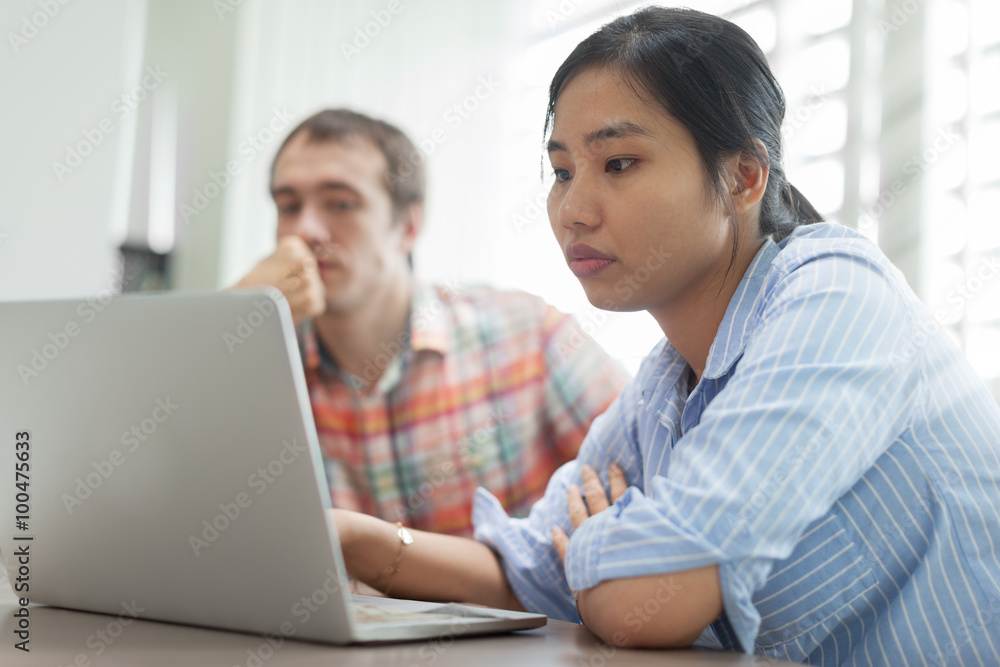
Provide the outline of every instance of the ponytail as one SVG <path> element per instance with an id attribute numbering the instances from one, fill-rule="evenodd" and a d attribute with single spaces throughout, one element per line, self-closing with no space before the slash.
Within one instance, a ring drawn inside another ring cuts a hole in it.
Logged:
<path id="1" fill-rule="evenodd" d="M 767 225 L 762 214 L 761 226 L 763 231 L 768 232 L 774 239 L 779 241 L 793 232 L 796 227 L 825 221 L 823 217 L 802 193 L 789 182 L 785 181 L 780 188 L 780 214 L 774 216 L 776 225 Z"/>

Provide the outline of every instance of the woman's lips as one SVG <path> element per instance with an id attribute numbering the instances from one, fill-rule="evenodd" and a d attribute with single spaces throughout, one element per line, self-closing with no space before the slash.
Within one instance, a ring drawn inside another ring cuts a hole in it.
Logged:
<path id="1" fill-rule="evenodd" d="M 615 261 L 613 258 L 584 243 L 576 243 L 569 246 L 566 253 L 571 271 L 579 278 L 594 276 L 602 271 Z"/>
<path id="2" fill-rule="evenodd" d="M 579 278 L 595 276 L 615 261 L 611 259 L 591 258 L 577 258 L 570 261 L 569 266 L 572 272 Z"/>

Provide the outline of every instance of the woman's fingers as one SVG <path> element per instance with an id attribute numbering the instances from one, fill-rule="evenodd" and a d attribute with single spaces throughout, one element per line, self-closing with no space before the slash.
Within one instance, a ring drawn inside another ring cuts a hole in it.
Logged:
<path id="1" fill-rule="evenodd" d="M 609 467 L 609 481 L 612 503 L 622 496 L 628 486 L 625 476 L 624 470 L 617 463 L 612 462 Z"/>
<path id="2" fill-rule="evenodd" d="M 609 505 L 605 489 L 596 472 L 589 464 L 582 466 L 582 475 L 586 499 L 589 510 L 589 514 L 593 515 L 608 508 Z"/>
<path id="3" fill-rule="evenodd" d="M 552 527 L 551 532 L 554 546 L 561 559 L 565 564 L 566 553 L 568 542 L 568 537 L 562 529 L 558 527 Z"/>
<path id="4" fill-rule="evenodd" d="M 609 508 L 608 497 L 598 475 L 592 466 L 584 465 L 581 468 L 584 490 L 576 485 L 568 485 L 567 490 L 567 502 L 568 512 L 574 529 L 579 527 L 588 517 Z M 611 503 L 618 499 L 628 488 L 623 469 L 616 463 L 611 463 L 609 467 L 609 481 L 611 492 Z M 551 532 L 554 546 L 564 562 L 569 537 L 560 527 L 552 527 Z"/>
<path id="5" fill-rule="evenodd" d="M 588 512 L 579 487 L 575 485 L 569 485 L 567 492 L 567 499 L 569 515 L 573 524 L 574 528 L 579 527 L 589 516 Z"/>

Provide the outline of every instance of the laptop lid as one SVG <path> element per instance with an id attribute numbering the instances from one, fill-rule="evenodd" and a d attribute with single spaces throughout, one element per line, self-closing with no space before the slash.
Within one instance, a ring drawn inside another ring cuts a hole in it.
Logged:
<path id="1" fill-rule="evenodd" d="M 30 552 L 30 580 L 16 593 L 38 603 L 145 618 L 338 643 L 350 642 L 352 629 L 340 549 L 325 510 L 330 502 L 290 311 L 278 289 L 221 293 L 170 293 L 113 298 L 0 304 L 0 479 L 9 480 L 0 491 L 0 542 L 13 586 L 17 584 L 17 553 Z"/>

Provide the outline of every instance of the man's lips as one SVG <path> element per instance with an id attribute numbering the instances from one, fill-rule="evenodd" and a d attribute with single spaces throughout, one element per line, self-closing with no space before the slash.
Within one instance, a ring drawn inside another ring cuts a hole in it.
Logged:
<path id="1" fill-rule="evenodd" d="M 583 243 L 576 243 L 569 246 L 566 253 L 570 269 L 579 278 L 594 276 L 602 271 L 616 260 L 612 257 L 601 252 Z"/>
<path id="2" fill-rule="evenodd" d="M 321 275 L 331 273 L 339 270 L 343 268 L 342 264 L 338 262 L 318 262 L 318 268 Z"/>

